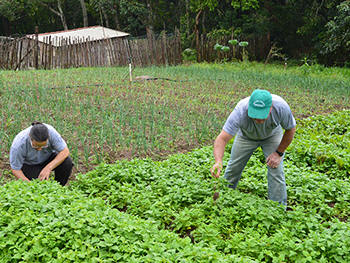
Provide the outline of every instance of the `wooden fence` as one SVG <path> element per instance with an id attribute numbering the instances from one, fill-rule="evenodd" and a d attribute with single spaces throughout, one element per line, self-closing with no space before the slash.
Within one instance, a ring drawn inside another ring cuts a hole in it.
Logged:
<path id="1" fill-rule="evenodd" d="M 45 38 L 43 42 L 39 42 L 36 38 L 32 39 L 27 37 L 13 39 L 11 38 L 0 38 L 0 69 L 6 69 L 15 70 L 36 68 L 37 69 L 44 69 L 82 67 L 117 66 L 123 66 L 128 65 L 131 59 L 134 66 L 162 65 L 175 65 L 181 63 L 181 49 L 180 34 L 177 30 L 174 35 L 169 37 L 164 32 L 157 38 L 152 36 L 147 39 L 128 40 L 127 38 L 121 38 L 107 39 L 95 41 L 83 41 L 78 39 L 64 38 L 57 39 Z"/>
<path id="2" fill-rule="evenodd" d="M 80 67 L 123 66 L 128 65 L 130 58 L 134 66 L 165 65 L 176 65 L 182 63 L 181 48 L 181 39 L 179 30 L 175 30 L 174 36 L 167 36 L 164 31 L 156 38 L 152 32 L 147 31 L 147 38 L 141 39 L 133 39 L 121 38 L 107 39 L 96 41 L 88 41 L 76 40 L 69 38 L 52 39 L 49 37 L 45 38 L 43 42 L 39 42 L 36 38 L 0 38 L 0 69 L 6 69 L 15 70 L 36 68 L 41 69 Z M 236 46 L 234 48 L 227 42 L 232 38 L 224 37 L 218 40 L 212 40 L 203 35 L 200 38 L 199 48 L 197 52 L 198 62 L 205 61 L 209 62 L 220 61 L 242 60 L 242 47 Z M 258 38 L 251 38 L 243 39 L 250 43 L 246 48 L 247 53 L 250 60 L 264 61 L 269 53 L 271 46 L 269 35 Z M 215 51 L 213 46 L 217 43 L 229 46 L 230 52 Z"/>
<path id="3" fill-rule="evenodd" d="M 181 46 L 181 41 L 180 32 L 176 31 L 175 35 L 171 37 L 167 37 L 163 31 L 157 39 L 151 34 L 145 39 L 131 40 L 129 42 L 134 64 L 139 65 L 143 65 L 147 66 L 152 65 L 176 65 L 182 63 Z"/>

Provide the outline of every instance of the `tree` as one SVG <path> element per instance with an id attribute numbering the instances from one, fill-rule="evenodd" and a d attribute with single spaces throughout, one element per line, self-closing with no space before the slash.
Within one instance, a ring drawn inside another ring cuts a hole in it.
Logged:
<path id="1" fill-rule="evenodd" d="M 46 7 L 53 13 L 59 17 L 63 26 L 64 30 L 68 30 L 68 27 L 65 15 L 63 11 L 64 0 L 30 0 L 33 1 L 34 6 L 35 4 L 39 4 Z"/>
<path id="2" fill-rule="evenodd" d="M 203 15 L 207 12 L 212 12 L 209 14 L 215 18 L 216 20 L 215 24 L 218 25 L 220 19 L 218 19 L 218 14 L 222 14 L 226 11 L 220 8 L 224 6 L 227 10 L 227 3 L 229 3 L 231 10 L 238 10 L 238 17 L 243 12 L 251 9 L 255 9 L 259 7 L 259 0 L 232 0 L 228 1 L 208 0 L 190 0 L 189 5 L 191 11 L 195 13 L 194 25 L 194 29 L 195 41 L 196 50 L 199 51 L 200 45 L 200 29 L 199 25 L 202 21 L 202 32 L 207 31 L 205 25 L 206 22 Z M 198 61 L 202 60 L 198 51 Z M 218 29 L 217 26 L 212 29 Z M 199 19 L 202 15 L 202 20 Z M 215 16 L 214 11 L 216 14 Z"/>
<path id="3" fill-rule="evenodd" d="M 337 6 L 337 12 L 333 19 L 329 21 L 326 25 L 327 30 L 324 37 L 323 42 L 323 48 L 321 52 L 328 57 L 328 62 L 330 61 L 329 56 L 333 56 L 332 62 L 334 60 L 339 63 L 343 64 L 350 59 L 350 1 L 345 1 Z"/>
<path id="4" fill-rule="evenodd" d="M 121 15 L 126 23 L 125 26 L 126 31 L 134 35 L 146 34 L 146 28 L 149 28 L 153 30 L 153 20 L 152 7 L 149 0 L 140 1 L 132 0 L 120 0 L 120 11 Z"/>
<path id="5" fill-rule="evenodd" d="M 21 15 L 21 13 L 25 10 L 26 6 L 25 1 L 15 0 L 1 0 L 0 3 L 0 14 L 5 17 L 10 21 L 15 21 L 19 19 Z"/>
<path id="6" fill-rule="evenodd" d="M 34 32 L 34 28 L 40 21 L 43 25 L 44 28 L 48 19 L 47 12 L 43 12 L 43 7 L 33 5 L 32 1 L 22 0 L 0 0 L 0 20 L 1 18 L 0 27 L 0 35 L 26 34 Z"/>
<path id="7" fill-rule="evenodd" d="M 300 54 L 302 57 L 307 56 L 318 58 L 321 50 L 321 42 L 326 30 L 326 24 L 335 16 L 337 9 L 337 5 L 338 5 L 345 0 L 290 0 L 287 6 L 289 13 L 284 11 L 284 27 L 288 29 L 288 26 L 285 21 L 292 21 L 292 17 L 296 19 L 296 29 L 291 23 L 289 27 L 293 28 L 294 32 L 292 32 L 292 38 L 290 42 L 291 44 L 289 48 L 295 51 L 300 50 L 305 54 Z M 289 14 L 292 13 L 293 17 Z M 295 43 L 292 43 L 293 39 Z"/>
<path id="8" fill-rule="evenodd" d="M 83 21 L 84 27 L 87 27 L 88 25 L 88 17 L 87 12 L 86 5 L 84 0 L 79 0 L 81 5 L 83 17 Z"/>
<path id="9" fill-rule="evenodd" d="M 91 10 L 90 10 L 97 18 L 97 20 L 101 26 L 105 25 L 108 27 L 110 27 L 110 13 L 113 12 L 114 4 L 115 1 L 111 0 L 91 0 L 90 2 Z"/>
<path id="10" fill-rule="evenodd" d="M 120 30 L 128 24 L 125 20 L 124 16 L 134 9 L 133 8 L 134 3 L 131 0 L 129 8 L 127 5 L 127 1 L 119 0 L 90 0 L 90 8 L 89 10 L 91 15 L 95 17 L 100 24 L 104 24 L 108 27 L 113 27 L 118 30 Z"/>
<path id="11" fill-rule="evenodd" d="M 198 61 L 201 61 L 200 52 L 198 52 L 200 49 L 200 45 L 199 41 L 200 37 L 199 29 L 200 17 L 204 11 L 207 8 L 212 11 L 213 10 L 218 6 L 218 0 L 203 0 L 205 1 L 199 0 L 190 0 L 190 10 L 194 11 L 195 13 L 194 36 L 195 34 L 195 45 L 197 52 L 198 57 L 197 58 Z M 202 22 L 204 23 L 203 19 Z"/>

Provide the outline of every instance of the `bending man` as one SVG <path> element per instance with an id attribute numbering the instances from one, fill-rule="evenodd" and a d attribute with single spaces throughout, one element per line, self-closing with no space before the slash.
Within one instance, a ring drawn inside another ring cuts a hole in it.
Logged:
<path id="1" fill-rule="evenodd" d="M 222 161 L 224 154 L 225 146 L 232 137 L 236 135 L 231 152 L 231 156 L 225 171 L 224 177 L 227 179 L 231 188 L 236 188 L 241 177 L 242 172 L 253 152 L 260 146 L 263 150 L 268 170 L 267 174 L 268 186 L 268 198 L 281 204 L 287 205 L 287 195 L 285 179 L 283 168 L 283 162 L 284 152 L 292 141 L 294 136 L 296 123 L 289 106 L 282 98 L 276 95 L 271 95 L 269 91 L 257 89 L 248 97 L 239 102 L 228 118 L 221 132 L 216 139 L 214 145 L 214 151 L 215 163 L 211 170 L 212 176 L 219 177 L 222 169 Z"/>
<path id="2" fill-rule="evenodd" d="M 21 132 L 15 137 L 10 150 L 10 164 L 14 175 L 19 179 L 26 181 L 38 178 L 40 180 L 48 180 L 51 171 L 55 171 L 55 180 L 59 182 L 63 187 L 66 184 L 71 173 L 73 164 L 71 159 L 69 156 L 69 149 L 59 133 L 50 125 L 38 122 L 33 122 L 31 126 Z"/>

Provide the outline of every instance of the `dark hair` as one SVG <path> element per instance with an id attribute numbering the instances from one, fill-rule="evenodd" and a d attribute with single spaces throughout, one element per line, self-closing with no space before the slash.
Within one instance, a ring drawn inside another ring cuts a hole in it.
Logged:
<path id="1" fill-rule="evenodd" d="M 32 124 L 29 135 L 31 139 L 37 141 L 37 142 L 41 142 L 46 141 L 49 137 L 49 132 L 47 127 L 42 123 L 38 121 L 34 121 Z"/>

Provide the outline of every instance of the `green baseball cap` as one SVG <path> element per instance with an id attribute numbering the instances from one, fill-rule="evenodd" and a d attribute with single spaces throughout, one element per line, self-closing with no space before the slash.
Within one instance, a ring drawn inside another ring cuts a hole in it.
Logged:
<path id="1" fill-rule="evenodd" d="M 248 115 L 250 118 L 257 119 L 265 119 L 268 117 L 272 103 L 272 96 L 270 92 L 266 90 L 265 90 L 258 89 L 254 90 L 250 97 L 249 101 L 248 110 Z"/>

